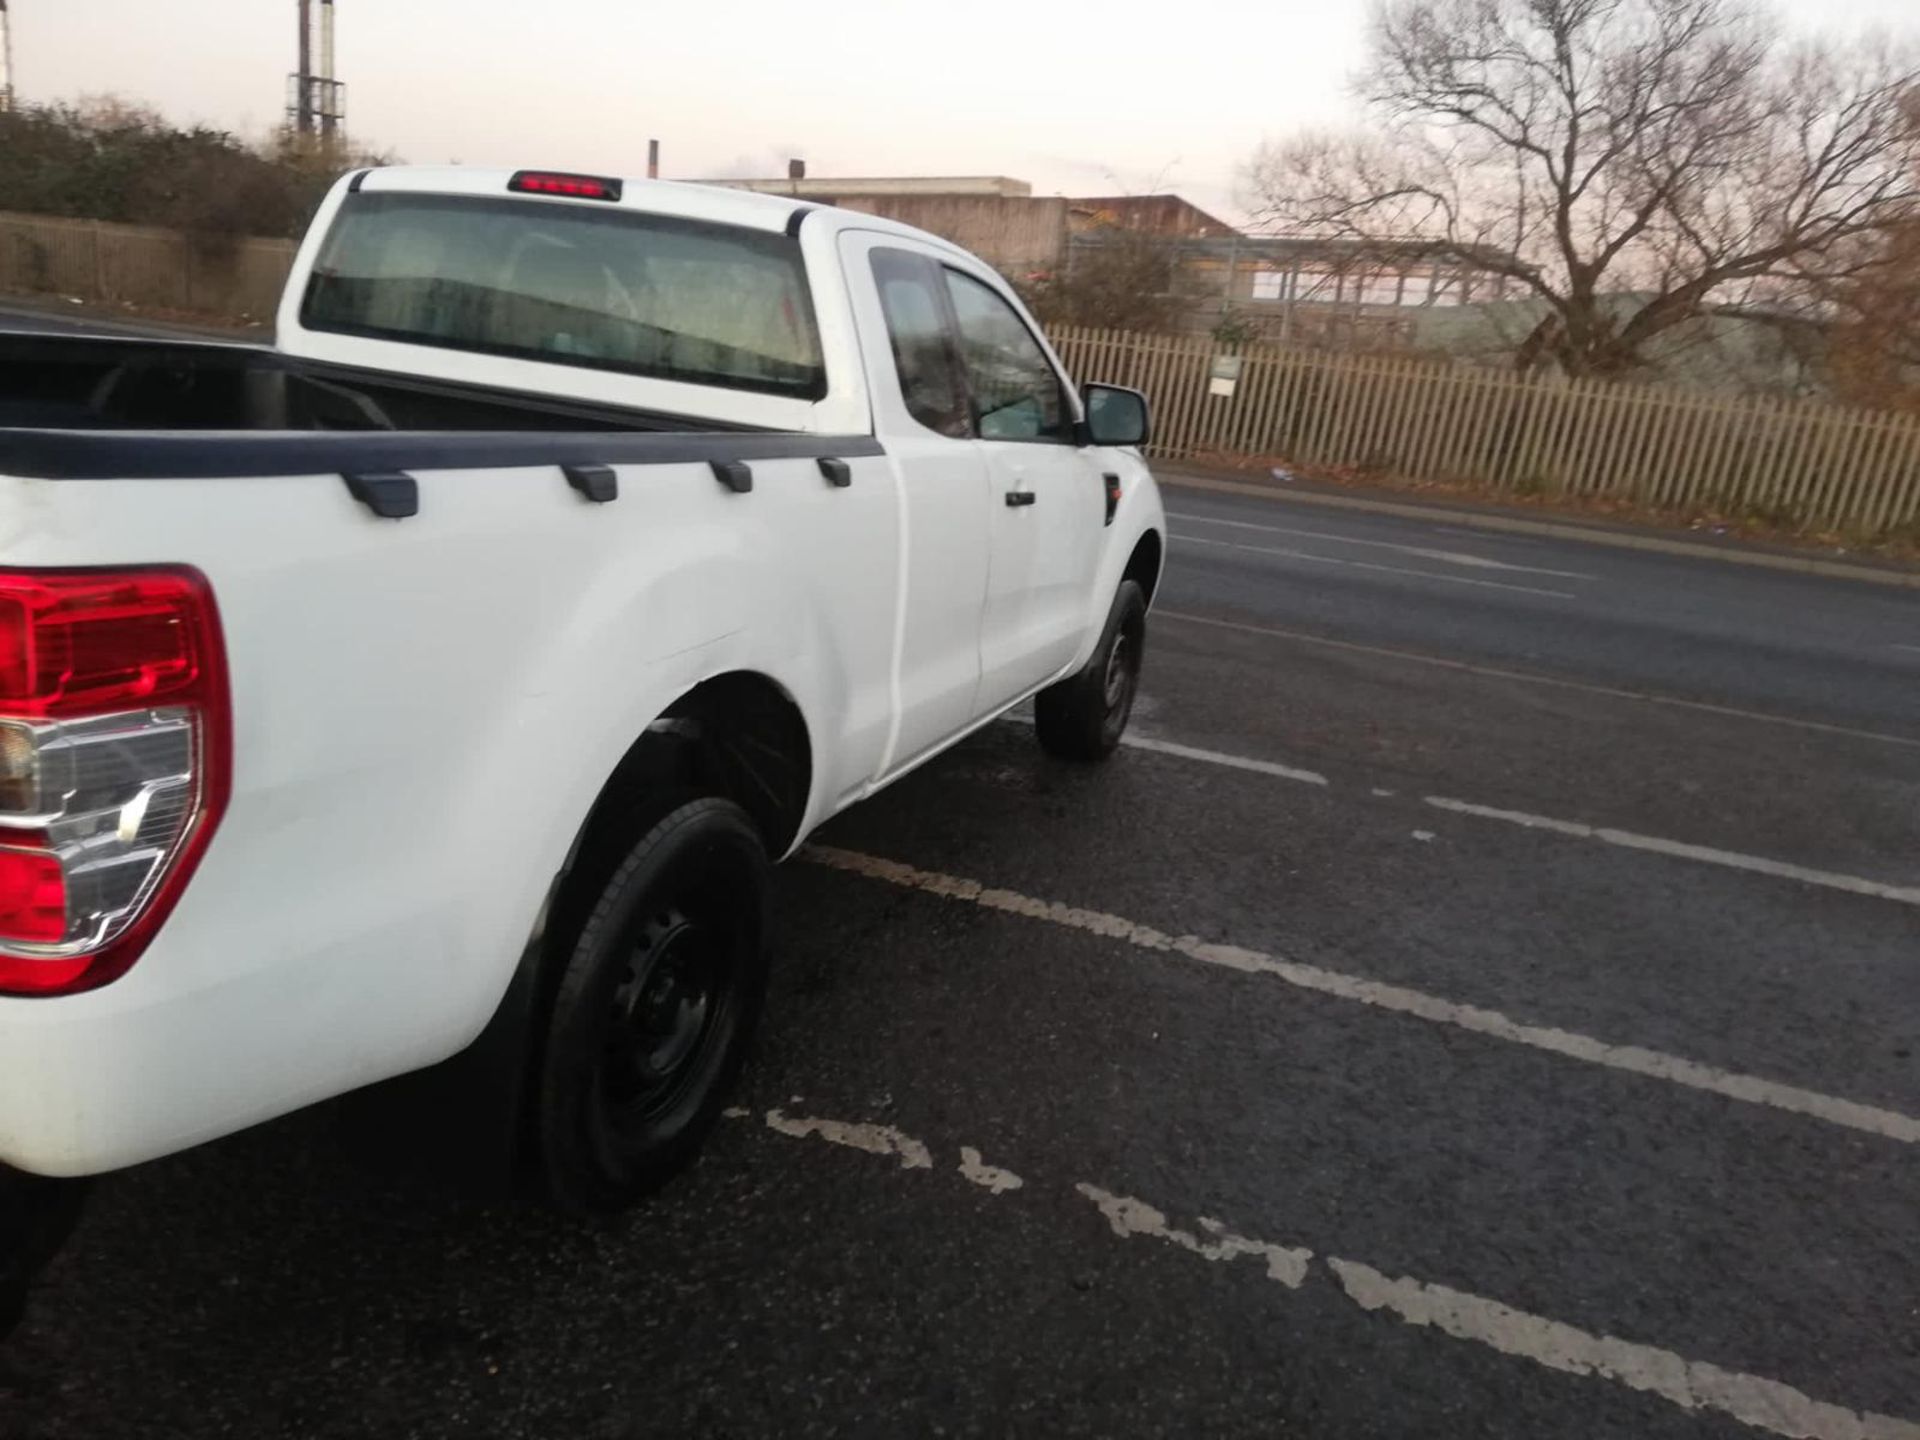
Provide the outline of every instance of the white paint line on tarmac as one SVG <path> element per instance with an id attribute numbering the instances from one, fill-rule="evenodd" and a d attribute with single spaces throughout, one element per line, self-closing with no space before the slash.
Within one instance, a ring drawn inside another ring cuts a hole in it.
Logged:
<path id="1" fill-rule="evenodd" d="M 1318 786 L 1328 786 L 1328 778 L 1316 772 L 1267 761 L 1170 742 L 1136 734 L 1129 731 L 1122 734 L 1120 744 L 1125 747 L 1174 756 Z M 1031 714 L 1009 713 L 999 717 L 1005 722 L 1030 726 L 1034 723 Z"/>
<path id="2" fill-rule="evenodd" d="M 1295 630 L 1230 621 L 1156 608 L 1152 616 L 1157 620 L 1169 620 L 1292 641 L 1337 650 L 1428 665 L 1466 673 L 1675 708 L 1918 749 L 1920 739 L 1822 722 L 1795 718 L 1659 694 L 1566 679 L 1417 652 L 1335 639 Z"/>
<path id="3" fill-rule="evenodd" d="M 1582 573 L 1511 563 L 1462 552 L 1339 535 L 1334 533 L 1216 518 L 1168 511 L 1168 518 L 1187 523 L 1195 523 L 1322 540 L 1335 543 L 1388 550 L 1466 567 L 1533 574 L 1575 580 L 1592 580 L 1597 577 Z"/>
<path id="4" fill-rule="evenodd" d="M 1910 645 L 1896 642 L 1892 646 L 1893 649 L 1899 650 L 1911 653 L 1920 654 L 1920 645 Z"/>
<path id="5" fill-rule="evenodd" d="M 1442 810 L 1671 857 L 1701 862 L 1910 905 L 1920 905 L 1920 888 L 1904 887 L 1720 849 L 1482 805 L 1443 797 L 1427 796 L 1424 803 Z"/>
<path id="6" fill-rule="evenodd" d="M 812 863 L 992 910 L 1012 914 L 1245 973 L 1270 976 L 1296 988 L 1508 1042 L 1574 1060 L 1823 1121 L 1906 1144 L 1920 1144 L 1920 1118 L 1634 1046 L 1620 1046 L 1573 1032 L 1525 1023 L 1499 1012 L 1450 1001 L 1413 989 L 1354 976 L 1236 946 L 1202 941 L 1193 936 L 1172 936 L 1120 916 L 1042 900 L 956 876 L 920 870 L 902 863 L 830 847 L 807 845 L 798 854 Z"/>
<path id="7" fill-rule="evenodd" d="M 1208 1238 L 1171 1226 L 1165 1213 L 1135 1198 L 1115 1194 L 1083 1182 L 1074 1188 L 1098 1207 L 1117 1238 L 1147 1237 L 1162 1240 L 1212 1262 L 1231 1261 L 1248 1255 L 1265 1259 L 1269 1278 L 1294 1290 L 1306 1282 L 1312 1251 L 1251 1240 L 1226 1230 L 1221 1222 L 1203 1219 L 1198 1224 Z"/>
<path id="8" fill-rule="evenodd" d="M 1671 857 L 1705 863 L 1911 905 L 1920 905 L 1920 888 L 1896 886 L 1868 879 L 1710 847 L 1438 796 L 1426 796 L 1425 804 L 1442 810 Z M 1270 762 L 1140 737 L 1126 736 L 1121 743 L 1137 748 L 1187 759 L 1324 786 L 1329 783 L 1323 775 Z M 1431 832 L 1414 830 L 1414 839 L 1430 841 L 1436 837 Z M 1392 791 L 1374 788 L 1372 795 L 1391 799 Z"/>
<path id="9" fill-rule="evenodd" d="M 1121 743 L 1129 747 L 1267 775 L 1277 778 L 1326 787 L 1329 781 L 1319 773 L 1271 762 L 1136 735 L 1124 734 Z"/>
<path id="10" fill-rule="evenodd" d="M 980 1151 L 970 1146 L 961 1146 L 959 1171 L 964 1178 L 996 1195 L 1024 1187 L 1025 1181 L 1012 1171 L 985 1163 Z"/>
<path id="11" fill-rule="evenodd" d="M 1687 1411 L 1718 1410 L 1753 1428 L 1801 1440 L 1920 1440 L 1920 1427 L 1896 1417 L 1858 1411 L 1822 1401 L 1782 1382 L 1693 1360 L 1669 1350 L 1590 1332 L 1483 1297 L 1406 1277 L 1395 1278 L 1357 1261 L 1328 1256 L 1324 1262 L 1348 1299 L 1368 1314 L 1385 1314 L 1413 1327 L 1429 1329 L 1564 1373 L 1603 1379 L 1665 1400 Z M 1097 1206 L 1117 1238 L 1155 1238 L 1216 1263 L 1253 1255 L 1267 1260 L 1269 1279 L 1298 1290 L 1309 1276 L 1313 1252 L 1237 1236 L 1215 1221 L 1199 1221 L 1209 1240 L 1173 1225 L 1162 1211 L 1141 1200 L 1082 1182 L 1074 1188 Z"/>
<path id="12" fill-rule="evenodd" d="M 1687 1358 L 1673 1351 L 1585 1330 L 1478 1295 L 1402 1276 L 1396 1278 L 1361 1262 L 1330 1256 L 1322 1262 L 1347 1299 L 1363 1312 L 1443 1334 L 1562 1373 L 1596 1378 L 1658 1397 L 1686 1411 L 1717 1410 L 1755 1429 L 1799 1440 L 1920 1440 L 1920 1424 L 1819 1400 L 1783 1382 Z M 1244 1236 L 1216 1219 L 1200 1218 L 1192 1231 L 1173 1224 L 1166 1213 L 1145 1201 L 1081 1181 L 1073 1189 L 1096 1206 L 1116 1239 L 1154 1239 L 1214 1264 L 1253 1259 L 1263 1264 L 1267 1278 L 1292 1292 L 1301 1289 L 1313 1273 L 1314 1253 L 1309 1249 Z M 932 1170 L 930 1146 L 889 1126 L 825 1119 L 790 1121 L 778 1109 L 765 1112 L 768 1127 L 796 1139 L 812 1135 L 871 1153 L 911 1155 L 906 1168 Z M 978 1149 L 962 1146 L 960 1174 L 996 1196 L 1025 1187 L 1010 1171 L 983 1164 Z"/>
<path id="13" fill-rule="evenodd" d="M 884 1156 L 897 1156 L 903 1169 L 932 1169 L 931 1154 L 924 1143 L 890 1126 L 847 1122 L 829 1119 L 788 1117 L 779 1108 L 767 1110 L 764 1118 L 767 1127 L 793 1138 L 816 1136 L 829 1143 Z"/>
<path id="14" fill-rule="evenodd" d="M 1406 576 L 1436 582 L 1562 599 L 1577 598 L 1570 592 L 1415 570 L 1403 567 L 1325 556 L 1292 549 L 1212 540 L 1177 533 L 1171 537 L 1174 543 L 1232 549 L 1238 551 L 1279 556 L 1319 564 Z"/>
<path id="15" fill-rule="evenodd" d="M 1329 1257 L 1327 1262 L 1348 1297 L 1367 1312 L 1386 1312 L 1413 1326 L 1426 1327 L 1565 1373 L 1598 1377 L 1661 1398 L 1687 1411 L 1718 1410 L 1748 1426 L 1782 1436 L 1834 1440 L 1920 1440 L 1920 1425 L 1894 1417 L 1849 1409 L 1814 1398 L 1784 1383 L 1686 1358 L 1672 1351 L 1587 1331 L 1511 1307 L 1494 1300 L 1405 1277 L 1394 1278 L 1359 1262 Z"/>

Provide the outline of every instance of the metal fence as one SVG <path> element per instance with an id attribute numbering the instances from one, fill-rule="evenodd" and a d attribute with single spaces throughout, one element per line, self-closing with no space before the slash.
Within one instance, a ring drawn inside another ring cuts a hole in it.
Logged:
<path id="1" fill-rule="evenodd" d="M 1701 504 L 1873 534 L 1920 522 L 1920 418 L 1802 400 L 1730 396 L 1640 385 L 1523 377 L 1444 363 L 1255 347 L 1228 349 L 1206 338 L 1062 327 L 1050 336 L 1075 378 L 1132 385 L 1147 393 L 1156 418 L 1152 453 L 1162 457 L 1250 456 L 1418 479 L 1462 481 L 1515 492 L 1615 496 L 1665 508 Z M 0 292 L 52 294 L 245 319 L 271 318 L 293 257 L 292 241 L 248 237 L 213 246 L 166 229 L 0 213 Z M 1238 368 L 1226 395 L 1213 381 L 1218 360 Z"/>
<path id="2" fill-rule="evenodd" d="M 1515 492 L 1615 496 L 1662 508 L 1703 505 L 1876 535 L 1920 520 L 1920 417 L 1799 400 L 1734 396 L 1607 382 L 1524 377 L 1438 362 L 1222 346 L 1203 338 L 1061 328 L 1050 336 L 1075 379 L 1131 385 L 1146 392 L 1154 413 L 1153 454 L 1169 458 L 1248 456 L 1415 479 L 1459 481 Z M 1216 360 L 1238 361 L 1230 395 L 1215 393 Z"/>
<path id="3" fill-rule="evenodd" d="M 216 242 L 195 240 L 179 232 L 164 229 L 20 214 L 0 214 L 0 292 L 67 296 L 95 302 L 128 302 L 148 307 L 212 315 L 232 320 L 267 319 L 273 314 L 295 250 L 292 241 L 251 237 Z"/>

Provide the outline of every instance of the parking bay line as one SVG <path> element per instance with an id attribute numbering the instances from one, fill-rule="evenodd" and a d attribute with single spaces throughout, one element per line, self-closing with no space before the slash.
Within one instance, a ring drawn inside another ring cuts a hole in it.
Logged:
<path id="1" fill-rule="evenodd" d="M 1849 875 L 1709 847 L 1493 807 L 1443 797 L 1426 796 L 1425 804 L 1442 810 L 1585 839 L 1641 851 L 1692 860 L 1920 907 L 1920 888 L 1896 886 Z"/>
<path id="2" fill-rule="evenodd" d="M 1455 1002 L 1410 988 L 1343 973 L 1236 946 L 1171 935 L 1112 914 L 1045 901 L 962 877 L 920 870 L 906 864 L 833 847 L 807 845 L 799 857 L 825 867 L 997 911 L 1033 919 L 1244 973 L 1267 975 L 1299 989 L 1424 1020 L 1606 1068 L 1807 1117 L 1907 1144 L 1920 1144 L 1920 1118 L 1636 1046 L 1621 1046 L 1569 1031 L 1519 1021 L 1500 1012 Z"/>
<path id="3" fill-rule="evenodd" d="M 1920 888 L 1902 886 L 1712 847 L 1438 796 L 1424 796 L 1422 802 L 1440 810 L 1613 845 L 1617 847 L 1718 866 L 1920 907 Z M 1122 744 L 1138 749 L 1325 786 L 1329 783 L 1323 775 L 1274 763 L 1142 737 L 1123 736 Z"/>
<path id="4" fill-rule="evenodd" d="M 1670 707 L 1919 749 L 1920 738 L 1912 738 L 1829 723 L 1777 715 L 1706 702 L 1504 668 L 1395 648 L 1341 640 L 1285 628 L 1252 624 L 1156 608 L 1152 617 L 1297 642 L 1332 649 L 1428 665 L 1461 672 Z"/>
<path id="5" fill-rule="evenodd" d="M 1593 580 L 1593 575 L 1501 561 L 1460 552 L 1385 541 L 1344 536 L 1333 533 L 1223 519 L 1184 513 L 1168 512 L 1168 518 L 1186 523 L 1197 523 L 1323 540 L 1335 543 L 1385 549 L 1443 562 L 1474 568 L 1535 574 L 1564 579 Z"/>
<path id="6" fill-rule="evenodd" d="M 1198 545 L 1279 556 L 1315 563 L 1405 576 L 1444 583 L 1563 599 L 1576 599 L 1572 593 L 1535 587 L 1416 570 L 1408 568 L 1320 555 L 1288 548 L 1249 545 L 1236 542 L 1210 540 L 1176 533 L 1171 538 L 1175 544 Z"/>
<path id="7" fill-rule="evenodd" d="M 1286 765 L 1143 736 L 1127 730 L 1121 735 L 1119 743 L 1125 747 L 1170 755 L 1266 775 L 1276 778 L 1324 787 L 1329 785 L 1327 778 L 1320 773 Z M 1031 715 L 1012 711 L 1000 717 L 1004 722 L 1031 726 L 1034 722 Z"/>
<path id="8" fill-rule="evenodd" d="M 1920 1440 L 1920 1426 L 1894 1416 L 1848 1409 L 1772 1379 L 1690 1359 L 1670 1350 L 1583 1330 L 1479 1295 L 1384 1272 L 1357 1261 L 1331 1256 L 1318 1257 L 1349 1301 L 1368 1314 L 1383 1313 L 1414 1328 L 1429 1328 L 1562 1373 L 1600 1378 L 1668 1401 L 1684 1410 L 1719 1410 L 1754 1428 L 1802 1440 Z M 1268 1279 L 1293 1292 L 1308 1284 L 1316 1263 L 1314 1251 L 1239 1235 L 1216 1219 L 1201 1217 L 1192 1231 L 1172 1224 L 1167 1214 L 1143 1200 L 1082 1181 L 1073 1190 L 1095 1205 L 1116 1239 L 1155 1239 L 1211 1263 L 1262 1262 Z M 776 1108 L 763 1113 L 767 1129 L 798 1140 L 816 1136 L 835 1145 L 900 1159 L 902 1169 L 936 1172 L 933 1146 L 886 1125 L 813 1117 L 795 1119 Z M 1028 1188 L 1025 1178 L 984 1161 L 978 1148 L 962 1145 L 957 1173 L 995 1196 Z M 753 1112 L 736 1106 L 724 1112 L 729 1119 L 750 1120 Z"/>
<path id="9" fill-rule="evenodd" d="M 1325 787 L 1329 783 L 1325 776 L 1316 772 L 1280 764 L 1132 734 L 1122 734 L 1121 744 L 1127 747 L 1268 775 L 1277 778 Z"/>

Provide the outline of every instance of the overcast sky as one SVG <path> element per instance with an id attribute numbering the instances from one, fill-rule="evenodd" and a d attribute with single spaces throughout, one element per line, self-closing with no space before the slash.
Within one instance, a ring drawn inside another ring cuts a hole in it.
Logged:
<path id="1" fill-rule="evenodd" d="M 787 156 L 805 156 L 814 175 L 1008 174 L 1032 181 L 1037 193 L 1095 194 L 1170 187 L 1211 208 L 1230 210 L 1236 168 L 1263 136 L 1348 116 L 1348 78 L 1360 59 L 1364 0 L 1101 0 L 972 0 L 960 5 L 886 0 L 337 0 L 339 64 L 353 137 L 415 161 L 545 165 L 632 174 L 644 171 L 647 138 L 663 140 L 663 173 L 676 177 L 783 173 Z M 11 0 L 17 94 L 27 103 L 106 92 L 149 101 L 174 121 L 204 121 L 257 136 L 279 122 L 296 40 L 295 0 Z M 1915 25 L 1916 0 L 1789 0 L 1781 8 L 1791 23 L 1845 29 Z"/>

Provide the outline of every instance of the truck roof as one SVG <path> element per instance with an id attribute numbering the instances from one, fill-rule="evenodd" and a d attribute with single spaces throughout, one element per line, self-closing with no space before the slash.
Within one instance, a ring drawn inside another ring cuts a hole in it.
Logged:
<path id="1" fill-rule="evenodd" d="M 605 176 L 590 172 L 541 167 L 539 174 L 584 175 L 620 181 L 621 197 L 618 201 L 573 199 L 509 191 L 509 183 L 521 170 L 458 166 L 390 166 L 364 171 L 356 188 L 372 193 L 399 192 L 512 197 L 537 203 L 612 205 L 625 209 L 776 232 L 785 230 L 798 212 L 812 212 L 833 229 L 878 230 L 902 235 L 964 255 L 962 250 L 940 236 L 885 218 L 804 200 L 693 182 Z"/>

